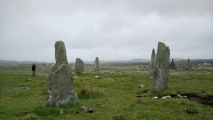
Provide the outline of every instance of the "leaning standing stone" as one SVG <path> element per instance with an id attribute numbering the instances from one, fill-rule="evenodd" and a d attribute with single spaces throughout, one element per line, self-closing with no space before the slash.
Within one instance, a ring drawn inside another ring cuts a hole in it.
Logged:
<path id="1" fill-rule="evenodd" d="M 79 58 L 76 59 L 75 68 L 75 74 L 78 75 L 82 74 L 84 70 L 84 62 Z"/>
<path id="2" fill-rule="evenodd" d="M 164 44 L 165 43 L 159 42 L 158 44 L 158 48 L 157 52 L 156 61 L 155 70 L 153 80 L 153 91 L 158 92 L 159 92 L 167 88 L 167 86 L 169 75 L 169 71 L 170 55 L 170 51 L 169 47 Z"/>
<path id="3" fill-rule="evenodd" d="M 63 42 L 64 41 L 57 41 L 55 44 L 55 55 L 56 63 L 53 67 L 48 76 L 47 81 L 48 88 L 46 102 L 45 100 L 44 106 L 50 105 L 51 106 L 61 106 L 59 105 L 66 106 L 75 104 L 78 102 L 78 98 L 76 93 L 74 89 L 73 80 L 71 71 L 71 67 L 68 63 L 67 61 L 66 50 L 65 46 Z"/>
<path id="4" fill-rule="evenodd" d="M 151 59 L 149 65 L 149 69 L 148 70 L 149 76 L 153 76 L 154 75 L 155 63 L 155 58 L 156 52 L 155 54 L 155 49 L 153 49 L 152 52 Z"/>
<path id="5" fill-rule="evenodd" d="M 97 56 L 94 63 L 95 69 L 95 74 L 99 74 L 100 72 L 100 67 L 99 58 Z"/>

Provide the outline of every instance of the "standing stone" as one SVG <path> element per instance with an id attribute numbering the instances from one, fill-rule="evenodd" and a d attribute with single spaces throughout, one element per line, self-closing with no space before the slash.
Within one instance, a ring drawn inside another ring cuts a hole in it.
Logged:
<path id="1" fill-rule="evenodd" d="M 192 68 L 191 64 L 190 59 L 188 59 L 186 65 L 185 66 L 185 70 L 191 70 L 191 66 Z"/>
<path id="2" fill-rule="evenodd" d="M 170 69 L 172 70 L 176 70 L 176 66 L 174 60 L 173 58 L 170 64 Z"/>
<path id="3" fill-rule="evenodd" d="M 75 104 L 78 102 L 78 98 L 76 93 L 74 89 L 73 80 L 71 71 L 71 67 L 68 63 L 67 61 L 66 50 L 65 46 L 63 42 L 64 41 L 57 41 L 55 44 L 55 55 L 56 63 L 53 67 L 49 74 L 47 79 L 47 83 L 48 87 L 46 100 L 43 106 L 66 106 Z"/>
<path id="4" fill-rule="evenodd" d="M 99 58 L 97 56 L 94 63 L 95 68 L 94 71 L 95 69 L 95 74 L 98 74 L 96 75 L 100 74 L 100 67 Z"/>
<path id="5" fill-rule="evenodd" d="M 167 88 L 168 81 L 169 75 L 169 71 L 170 55 L 170 51 L 169 47 L 164 44 L 165 43 L 159 42 L 158 45 L 158 47 L 156 59 L 154 75 L 153 80 L 153 91 L 158 92 L 159 92 Z"/>
<path id="6" fill-rule="evenodd" d="M 155 58 L 156 52 L 155 54 L 155 49 L 152 50 L 151 60 L 150 60 L 148 72 L 149 76 L 153 76 L 154 75 L 155 65 Z"/>
<path id="7" fill-rule="evenodd" d="M 84 62 L 79 58 L 76 59 L 75 68 L 75 74 L 78 75 L 82 74 L 84 70 Z"/>

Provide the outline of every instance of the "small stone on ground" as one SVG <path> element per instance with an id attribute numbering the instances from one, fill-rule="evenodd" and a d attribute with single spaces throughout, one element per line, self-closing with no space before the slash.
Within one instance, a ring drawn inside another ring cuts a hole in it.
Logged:
<path id="1" fill-rule="evenodd" d="M 198 114 L 199 113 L 197 109 L 193 108 L 187 108 L 186 112 L 190 114 Z"/>

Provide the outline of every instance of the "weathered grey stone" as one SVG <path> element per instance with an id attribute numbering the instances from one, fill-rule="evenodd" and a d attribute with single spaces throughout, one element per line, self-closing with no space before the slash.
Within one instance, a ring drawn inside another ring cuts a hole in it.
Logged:
<path id="1" fill-rule="evenodd" d="M 75 67 L 75 74 L 78 75 L 82 74 L 84 70 L 84 63 L 80 58 L 76 58 Z"/>
<path id="2" fill-rule="evenodd" d="M 175 63 L 173 58 L 170 64 L 170 69 L 172 70 L 176 70 L 177 68 L 176 69 L 176 64 Z"/>
<path id="3" fill-rule="evenodd" d="M 100 74 L 100 67 L 99 58 L 97 56 L 94 63 L 95 68 L 94 71 L 95 69 L 95 74 Z"/>
<path id="4" fill-rule="evenodd" d="M 190 60 L 191 59 L 188 59 L 186 65 L 185 66 L 185 70 L 191 70 L 192 66 Z"/>
<path id="5" fill-rule="evenodd" d="M 159 92 L 167 88 L 168 81 L 169 75 L 169 71 L 170 55 L 170 51 L 169 47 L 164 44 L 165 43 L 159 42 L 158 44 L 157 57 L 156 55 L 155 69 L 153 79 L 153 91 L 158 92 Z"/>
<path id="6" fill-rule="evenodd" d="M 64 44 L 63 41 L 57 41 L 55 44 L 55 55 L 56 63 L 57 65 L 61 65 L 63 63 L 67 64 L 68 62 L 67 63 L 66 49 Z"/>
<path id="7" fill-rule="evenodd" d="M 155 65 L 155 55 L 156 57 L 155 49 L 153 49 L 152 52 L 151 59 L 149 65 L 148 72 L 149 76 L 153 76 L 154 75 Z"/>
<path id="8" fill-rule="evenodd" d="M 46 101 L 45 102 L 43 106 L 49 105 L 52 106 L 66 106 L 75 104 L 78 102 L 78 98 L 76 93 L 74 89 L 73 80 L 71 70 L 71 66 L 68 64 L 66 54 L 66 49 L 64 44 L 63 41 L 57 41 L 55 44 L 55 53 L 56 63 L 53 67 L 48 76 L 47 81 L 48 88 Z"/>

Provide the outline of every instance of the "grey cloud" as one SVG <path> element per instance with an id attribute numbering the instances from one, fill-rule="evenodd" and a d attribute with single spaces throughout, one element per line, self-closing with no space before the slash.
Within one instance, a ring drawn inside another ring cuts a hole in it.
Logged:
<path id="1" fill-rule="evenodd" d="M 22 2 L 13 0 L 0 1 L 0 43 L 0 59 L 30 60 L 47 61 L 54 61 L 54 45 L 57 40 L 63 40 L 67 48 L 68 57 L 72 62 L 77 57 L 87 60 L 93 60 L 97 56 L 105 60 L 114 59 L 128 59 L 141 58 L 150 59 L 152 49 L 157 47 L 157 43 L 160 41 L 164 42 L 171 47 L 171 57 L 194 58 L 212 58 L 213 54 L 212 42 L 213 36 L 213 13 L 212 0 L 189 0 L 185 1 L 181 0 L 152 0 L 150 1 L 140 0 L 65 0 L 61 1 L 57 0 L 47 0 L 43 1 L 39 0 L 23 0 Z M 8 51 L 6 55 L 4 51 Z"/>

